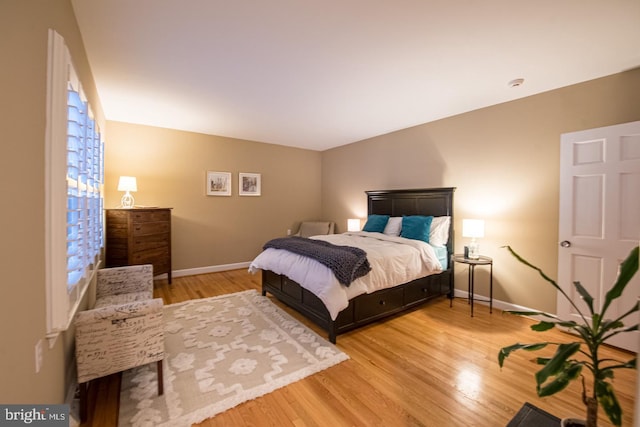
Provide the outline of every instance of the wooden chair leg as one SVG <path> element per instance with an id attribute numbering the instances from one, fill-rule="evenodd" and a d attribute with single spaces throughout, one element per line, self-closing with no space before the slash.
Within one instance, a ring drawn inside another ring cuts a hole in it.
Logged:
<path id="1" fill-rule="evenodd" d="M 162 395 L 164 390 L 163 381 L 163 360 L 159 360 L 158 362 L 157 360 L 157 365 L 158 385 L 158 395 Z"/>
<path id="2" fill-rule="evenodd" d="M 88 410 L 88 383 L 79 383 L 79 401 L 80 419 L 81 423 L 87 422 Z"/>

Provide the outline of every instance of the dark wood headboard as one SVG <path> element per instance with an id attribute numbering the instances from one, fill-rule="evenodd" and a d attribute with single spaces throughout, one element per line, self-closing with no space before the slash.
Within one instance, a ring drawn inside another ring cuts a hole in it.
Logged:
<path id="1" fill-rule="evenodd" d="M 439 216 L 451 216 L 449 238 L 447 246 L 450 255 L 454 253 L 454 237 L 453 198 L 455 187 L 449 187 L 447 188 L 413 189 L 366 191 L 368 198 L 368 214 L 375 214 L 395 216 L 412 215 Z"/>

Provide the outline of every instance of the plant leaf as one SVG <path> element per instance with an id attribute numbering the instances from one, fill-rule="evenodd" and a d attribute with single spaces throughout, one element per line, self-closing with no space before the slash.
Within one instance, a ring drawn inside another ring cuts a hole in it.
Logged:
<path id="1" fill-rule="evenodd" d="M 505 359 L 513 352 L 522 349 L 522 350 L 533 351 L 541 349 L 547 346 L 549 344 L 546 342 L 542 343 L 526 344 L 517 343 L 510 346 L 504 347 L 500 350 L 498 354 L 498 358 L 499 366 L 502 367 Z"/>
<path id="2" fill-rule="evenodd" d="M 610 371 L 612 371 L 615 369 L 625 368 L 632 369 L 636 369 L 637 365 L 637 360 L 638 359 L 634 358 L 624 363 L 613 365 L 607 367 L 602 369 L 602 371 L 606 376 L 612 378 L 614 374 Z M 604 360 L 600 361 L 604 363 Z M 612 373 L 610 375 L 609 372 L 610 372 Z"/>
<path id="3" fill-rule="evenodd" d="M 559 373 L 555 376 L 554 380 L 544 385 L 538 383 L 537 392 L 540 397 L 550 396 L 566 388 L 569 383 L 580 376 L 583 366 L 581 363 L 567 363 Z"/>
<path id="4" fill-rule="evenodd" d="M 613 386 L 609 383 L 605 381 L 597 380 L 595 386 L 596 395 L 600 404 L 611 422 L 616 426 L 621 426 L 622 422 L 622 410 L 614 392 Z"/>
<path id="5" fill-rule="evenodd" d="M 577 352 L 580 348 L 581 344 L 578 342 L 573 342 L 575 343 L 559 344 L 556 352 L 551 359 L 545 366 L 545 367 L 536 373 L 536 381 L 539 386 L 545 383 L 550 376 L 556 375 L 564 369 L 567 359 Z"/>
<path id="6" fill-rule="evenodd" d="M 560 321 L 556 322 L 556 325 L 562 327 L 573 329 L 577 328 L 579 325 L 574 321 Z"/>
<path id="7" fill-rule="evenodd" d="M 546 331 L 555 327 L 556 323 L 554 322 L 550 322 L 542 321 L 537 324 L 531 326 L 530 328 L 534 331 L 541 332 Z"/>
<path id="8" fill-rule="evenodd" d="M 551 360 L 550 358 L 538 357 L 535 359 L 535 363 L 539 365 L 545 365 Z"/>
<path id="9" fill-rule="evenodd" d="M 603 316 L 611 302 L 615 299 L 621 296 L 626 286 L 638 270 L 639 258 L 639 248 L 637 245 L 630 253 L 623 263 L 621 264 L 620 273 L 613 287 L 607 292 L 604 304 L 601 311 L 601 315 Z"/>
<path id="10" fill-rule="evenodd" d="M 579 281 L 574 281 L 573 283 L 577 291 L 583 300 L 584 300 L 588 307 L 591 314 L 592 315 L 594 314 L 593 303 L 593 298 L 589 293 L 581 284 Z"/>
<path id="11" fill-rule="evenodd" d="M 613 329 L 621 328 L 624 327 L 624 323 L 622 321 L 618 320 L 607 320 L 601 323 L 601 330 L 603 331 L 607 331 Z"/>

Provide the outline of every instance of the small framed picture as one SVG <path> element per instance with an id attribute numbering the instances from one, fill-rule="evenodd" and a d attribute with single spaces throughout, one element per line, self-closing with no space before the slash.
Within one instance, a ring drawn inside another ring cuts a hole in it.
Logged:
<path id="1" fill-rule="evenodd" d="M 208 171 L 206 181 L 206 194 L 209 196 L 231 196 L 232 177 L 230 172 L 218 172 Z"/>
<path id="2" fill-rule="evenodd" d="M 251 173 L 239 173 L 239 196 L 261 196 L 261 174 Z"/>

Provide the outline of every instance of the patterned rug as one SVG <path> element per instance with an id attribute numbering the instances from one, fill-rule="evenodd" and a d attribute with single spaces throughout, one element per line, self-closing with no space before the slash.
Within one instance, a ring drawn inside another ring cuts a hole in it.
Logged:
<path id="1" fill-rule="evenodd" d="M 164 395 L 157 396 L 156 363 L 123 372 L 118 426 L 191 426 L 248 400 L 261 396 L 348 359 L 348 355 L 287 314 L 255 290 L 237 293 L 165 306 L 164 313 L 165 330 Z"/>

